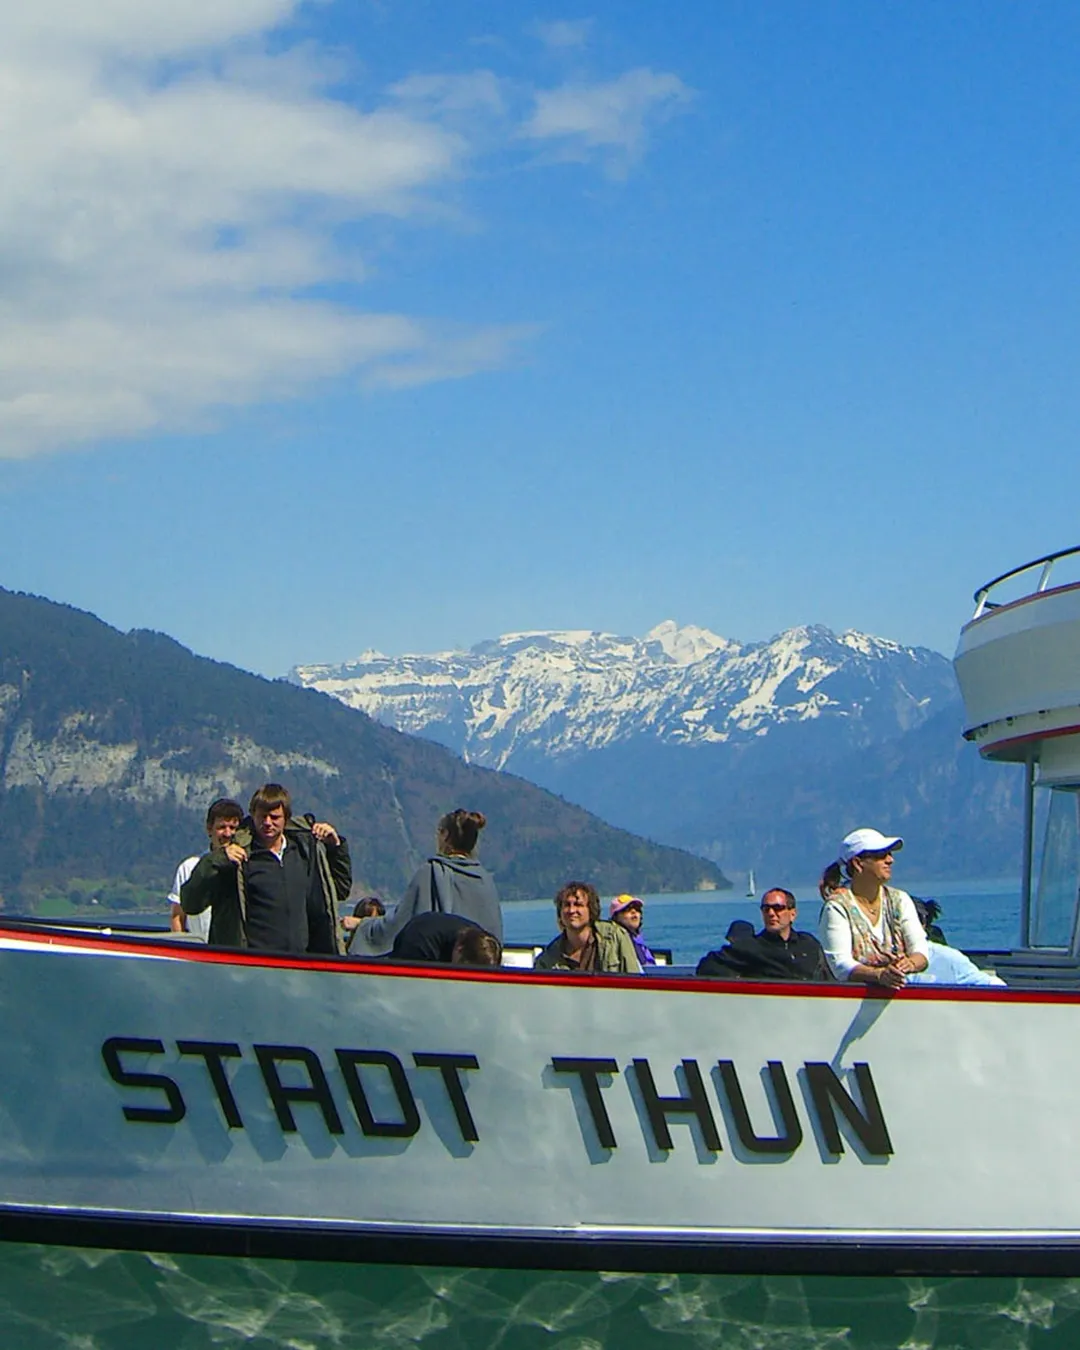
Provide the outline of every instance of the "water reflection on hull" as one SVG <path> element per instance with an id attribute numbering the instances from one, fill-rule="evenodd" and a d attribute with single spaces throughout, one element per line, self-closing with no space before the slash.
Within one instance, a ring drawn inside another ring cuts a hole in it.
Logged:
<path id="1" fill-rule="evenodd" d="M 636 1347 L 722 1347 L 726 1350 L 809 1350 L 813 1347 L 984 1346 L 1013 1350 L 1075 1346 L 1080 1328 L 1080 1279 L 960 1279 L 634 1275 L 519 1272 L 301 1263 L 160 1255 L 4 1244 L 0 1246 L 0 1344 L 11 1350 L 64 1345 L 89 1350 L 243 1345 L 255 1350 L 332 1346 L 346 1350 L 423 1345 L 431 1350 L 531 1350 L 536 1347 L 582 1350 Z"/>

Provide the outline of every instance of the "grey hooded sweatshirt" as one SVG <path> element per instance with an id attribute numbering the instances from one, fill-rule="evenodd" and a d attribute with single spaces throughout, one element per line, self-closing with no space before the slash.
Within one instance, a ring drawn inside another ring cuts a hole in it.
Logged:
<path id="1" fill-rule="evenodd" d="M 503 929 L 500 903 L 492 876 L 475 858 L 437 855 L 428 859 L 413 876 L 402 900 L 390 914 L 363 921 L 349 950 L 351 955 L 381 955 L 389 952 L 397 935 L 412 918 L 428 912 L 451 913 L 472 921 L 502 941 Z"/>

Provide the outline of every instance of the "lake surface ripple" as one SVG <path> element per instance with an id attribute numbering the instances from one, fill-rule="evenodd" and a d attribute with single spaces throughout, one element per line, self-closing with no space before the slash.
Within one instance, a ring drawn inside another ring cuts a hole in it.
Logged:
<path id="1" fill-rule="evenodd" d="M 637 1347 L 700 1347 L 704 1350 L 805 1350 L 859 1346 L 860 1350 L 943 1350 L 970 1346 L 985 1350 L 1064 1350 L 1080 1343 L 1080 1280 L 701 1276 L 543 1273 L 324 1264 L 92 1251 L 0 1244 L 0 1342 L 6 1350 L 68 1347 L 72 1350 L 132 1350 L 143 1346 L 182 1350 L 229 1346 L 269 1350 L 403 1348 L 421 1345 L 433 1350 L 627 1350 Z"/>

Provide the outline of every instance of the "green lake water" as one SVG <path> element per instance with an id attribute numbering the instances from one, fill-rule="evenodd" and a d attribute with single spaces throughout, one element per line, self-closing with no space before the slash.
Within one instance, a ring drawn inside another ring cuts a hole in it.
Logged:
<path id="1" fill-rule="evenodd" d="M 235 1346 L 263 1350 L 339 1347 L 343 1350 L 423 1346 L 431 1350 L 630 1350 L 634 1347 L 680 1347 L 691 1350 L 809 1350 L 813 1347 L 1011 1350 L 1080 1346 L 1080 1279 L 1000 1279 L 695 1276 L 502 1272 L 164 1256 L 0 1244 L 0 1346 L 5 1350 L 69 1347 L 73 1350 L 183 1350 Z"/>

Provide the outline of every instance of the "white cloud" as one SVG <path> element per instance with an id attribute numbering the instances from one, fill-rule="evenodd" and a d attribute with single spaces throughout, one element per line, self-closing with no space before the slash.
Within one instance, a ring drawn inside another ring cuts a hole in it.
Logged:
<path id="1" fill-rule="evenodd" d="M 25 448 L 87 439 L 87 431 L 125 435 L 148 432 L 166 426 L 189 425 L 203 409 L 292 396 L 307 384 L 389 356 L 428 352 L 434 344 L 419 325 L 398 316 L 359 315 L 317 302 L 239 297 L 205 304 L 150 303 L 144 311 L 54 317 L 17 326 L 0 321 L 0 437 L 11 446 Z"/>
<path id="2" fill-rule="evenodd" d="M 403 349 L 400 356 L 393 355 L 373 362 L 364 382 L 371 388 L 401 389 L 434 381 L 461 378 L 481 371 L 492 370 L 505 366 L 517 348 L 539 334 L 539 325 L 523 324 L 499 329 L 464 333 L 451 327 L 431 327 L 425 349 Z"/>
<path id="3" fill-rule="evenodd" d="M 523 128 L 523 134 L 534 139 L 558 142 L 564 155 L 586 159 L 604 153 L 610 166 L 620 170 L 642 153 L 651 126 L 685 107 L 694 94 L 676 75 L 639 67 L 607 82 L 565 84 L 537 95 L 533 115 Z"/>
<path id="4" fill-rule="evenodd" d="M 367 219 L 439 218 L 437 195 L 470 171 L 472 159 L 496 136 L 513 140 L 513 111 L 532 92 L 483 70 L 461 75 L 412 75 L 375 106 L 358 107 L 337 92 L 344 60 L 311 44 L 289 43 L 286 25 L 302 6 L 295 0 L 0 0 L 0 457 L 202 424 L 219 408 L 298 395 L 314 382 L 357 373 L 366 385 L 396 387 L 465 375 L 506 363 L 534 330 L 523 324 L 451 328 L 404 315 L 363 313 L 350 298 L 326 298 L 364 281 L 365 264 L 352 227 Z M 539 96 L 527 135 L 628 153 L 640 147 L 647 122 L 685 93 L 676 77 L 633 72 L 612 84 L 558 90 Z"/>
<path id="5" fill-rule="evenodd" d="M 0 455 L 15 456 L 79 442 L 193 424 L 214 408 L 299 393 L 308 382 L 391 361 L 467 374 L 469 345 L 481 351 L 476 368 L 489 368 L 517 329 L 464 330 L 457 358 L 446 333 L 402 316 L 366 314 L 303 294 L 307 289 L 360 279 L 363 261 L 335 244 L 335 227 L 376 214 L 403 217 L 423 207 L 426 194 L 461 173 L 469 152 L 463 137 L 401 105 L 363 112 L 329 94 L 321 82 L 319 53 L 259 49 L 259 38 L 297 9 L 294 0 L 62 0 L 0 0 L 0 417 Z M 186 65 L 164 77 L 160 58 L 182 58 Z M 223 45 L 240 39 L 248 46 L 231 54 Z"/>
<path id="6" fill-rule="evenodd" d="M 31 5 L 19 0 L 5 0 L 0 7 L 0 32 L 6 53 L 47 53 L 51 59 L 59 51 L 75 51 L 88 55 L 173 57 L 209 48 L 273 28 L 291 17 L 299 6 L 299 0 L 185 0 L 181 5 L 167 0 L 52 0 L 35 0 Z"/>
<path id="7" fill-rule="evenodd" d="M 389 92 L 402 102 L 425 106 L 448 112 L 480 110 L 501 115 L 505 110 L 504 90 L 505 82 L 489 70 L 480 70 L 466 74 L 414 75 L 392 86 Z"/>
<path id="8" fill-rule="evenodd" d="M 575 21 L 536 22 L 532 30 L 545 45 L 556 50 L 562 50 L 580 48 L 587 44 L 593 24 L 592 18 Z"/>

